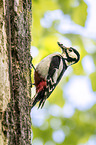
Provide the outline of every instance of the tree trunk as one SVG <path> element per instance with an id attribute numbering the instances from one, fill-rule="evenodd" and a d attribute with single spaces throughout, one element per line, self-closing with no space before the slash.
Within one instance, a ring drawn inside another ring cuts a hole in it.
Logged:
<path id="1" fill-rule="evenodd" d="M 31 62 L 30 50 L 31 38 L 30 30 L 31 22 L 31 1 L 29 0 L 0 0 L 0 144 L 3 145 L 7 144 L 10 145 L 30 145 L 31 143 L 31 124 L 30 113 L 31 107 L 30 107 L 31 87 L 31 72 L 30 68 Z"/>

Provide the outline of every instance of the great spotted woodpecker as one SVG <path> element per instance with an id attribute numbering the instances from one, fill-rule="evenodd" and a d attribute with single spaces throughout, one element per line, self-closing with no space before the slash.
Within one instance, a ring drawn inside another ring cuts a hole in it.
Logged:
<path id="1" fill-rule="evenodd" d="M 62 50 L 62 51 L 61 55 L 60 53 L 54 53 L 49 55 L 42 60 L 40 62 L 37 66 L 35 70 L 34 77 L 36 89 L 36 94 L 33 99 L 33 104 L 32 106 L 33 108 L 38 101 L 39 103 L 38 109 L 40 107 L 42 108 L 46 100 L 50 95 L 53 91 L 61 79 L 63 74 L 68 67 L 69 66 L 78 62 L 80 58 L 80 56 L 78 52 L 78 51 L 71 47 L 68 48 L 64 46 L 58 42 L 57 42 L 59 46 Z"/>

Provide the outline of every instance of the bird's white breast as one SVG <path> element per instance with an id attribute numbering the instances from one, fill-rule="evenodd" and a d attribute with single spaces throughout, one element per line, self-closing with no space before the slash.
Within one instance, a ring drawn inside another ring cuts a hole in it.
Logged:
<path id="1" fill-rule="evenodd" d="M 45 75 L 48 74 L 49 69 L 51 61 L 51 58 L 57 54 L 58 55 L 60 53 L 54 53 L 49 55 L 48 56 L 41 60 L 39 64 L 37 65 L 36 70 L 38 73 L 42 75 L 42 77 L 46 79 L 47 76 Z"/>

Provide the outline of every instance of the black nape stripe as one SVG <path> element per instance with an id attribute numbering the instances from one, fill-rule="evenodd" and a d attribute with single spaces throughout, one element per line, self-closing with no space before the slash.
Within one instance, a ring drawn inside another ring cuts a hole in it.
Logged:
<path id="1" fill-rule="evenodd" d="M 79 55 L 78 51 L 73 48 L 72 48 L 74 52 L 77 56 L 77 58 L 75 62 L 78 62 L 80 58 L 80 53 Z"/>

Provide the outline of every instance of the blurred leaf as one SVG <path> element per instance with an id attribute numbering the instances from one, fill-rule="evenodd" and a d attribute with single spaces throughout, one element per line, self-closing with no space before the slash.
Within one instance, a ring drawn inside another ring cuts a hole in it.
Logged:
<path id="1" fill-rule="evenodd" d="M 42 139 L 43 139 L 43 142 L 45 142 L 52 139 L 52 127 L 51 129 L 49 125 L 48 129 L 44 130 L 45 131 L 38 129 L 40 128 L 36 128 L 32 127 L 33 133 L 33 139 L 35 138 L 39 138 L 38 137 Z M 39 120 L 38 119 L 38 121 L 39 121 Z M 44 138 L 42 138 L 42 137 L 43 137 Z"/>
<path id="2" fill-rule="evenodd" d="M 78 75 L 85 75 L 85 73 L 82 66 L 81 62 L 79 60 L 78 64 L 75 64 L 72 66 L 73 70 L 73 74 Z"/>
<path id="3" fill-rule="evenodd" d="M 32 16 L 33 14 L 33 20 L 32 24 L 33 22 L 32 31 L 32 36 L 35 36 L 31 38 L 33 38 L 33 40 L 32 45 L 36 45 L 39 41 L 41 37 L 43 30 L 42 32 L 43 29 L 40 23 L 40 18 L 42 18 L 43 17 L 45 12 L 48 10 L 53 10 L 58 9 L 58 6 L 56 2 L 51 0 L 34 0 L 33 3 Z"/>
<path id="4" fill-rule="evenodd" d="M 95 72 L 91 74 L 90 73 L 90 77 L 92 86 L 93 91 L 96 91 L 96 79 L 95 81 L 96 77 L 96 72 Z"/>
<path id="5" fill-rule="evenodd" d="M 52 93 L 49 99 L 49 101 L 53 104 L 55 104 L 61 107 L 65 106 L 64 105 L 63 91 L 60 86 L 57 86 L 56 88 Z"/>
<path id="6" fill-rule="evenodd" d="M 81 1 L 80 5 L 74 8 L 73 9 L 73 13 L 71 15 L 72 20 L 77 24 L 83 26 L 85 26 L 85 24 L 87 16 L 87 4 L 82 0 Z"/>
<path id="7" fill-rule="evenodd" d="M 72 12 L 72 3 L 76 2 L 74 1 L 76 0 L 58 0 L 58 5 L 59 3 L 60 9 L 65 13 L 63 14 L 68 14 Z"/>
<path id="8" fill-rule="evenodd" d="M 64 13 L 65 14 L 69 14 L 74 22 L 79 25 L 84 26 L 85 26 L 85 24 L 87 16 L 87 4 L 82 0 L 77 0 L 79 1 L 75 0 L 66 0 L 68 1 L 64 0 L 58 0 L 58 2 L 60 6 L 60 7 Z"/>

